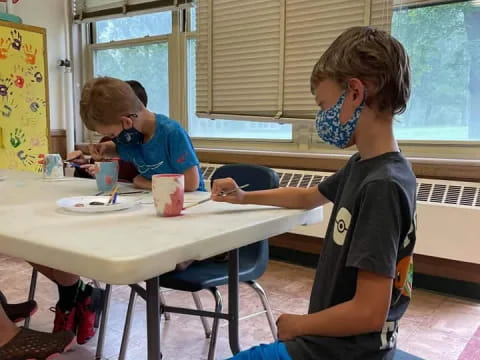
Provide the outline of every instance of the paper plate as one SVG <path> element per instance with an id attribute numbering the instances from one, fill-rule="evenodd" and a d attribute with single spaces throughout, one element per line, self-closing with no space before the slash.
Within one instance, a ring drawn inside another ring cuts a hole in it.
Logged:
<path id="1" fill-rule="evenodd" d="M 92 205 L 92 202 L 100 202 L 105 204 L 109 201 L 109 196 L 80 196 L 76 197 L 71 197 L 59 199 L 57 202 L 57 206 L 58 206 L 69 211 L 84 213 L 95 213 L 110 212 L 132 208 L 133 207 L 139 205 L 139 201 L 137 198 L 129 197 L 124 197 L 118 196 L 115 204 L 109 205 Z"/>

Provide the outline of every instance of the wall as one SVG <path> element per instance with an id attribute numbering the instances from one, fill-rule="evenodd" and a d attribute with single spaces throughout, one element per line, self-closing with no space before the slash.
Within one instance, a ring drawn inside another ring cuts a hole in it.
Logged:
<path id="1" fill-rule="evenodd" d="M 24 24 L 47 28 L 47 58 L 49 81 L 50 119 L 50 129 L 67 129 L 67 122 L 65 118 L 65 106 L 70 106 L 65 95 L 71 93 L 65 89 L 65 76 L 64 69 L 57 66 L 57 60 L 65 58 L 67 53 L 66 48 L 65 23 L 65 8 L 69 1 L 61 0 L 21 0 L 11 6 L 11 13 L 12 13 L 22 18 Z"/>

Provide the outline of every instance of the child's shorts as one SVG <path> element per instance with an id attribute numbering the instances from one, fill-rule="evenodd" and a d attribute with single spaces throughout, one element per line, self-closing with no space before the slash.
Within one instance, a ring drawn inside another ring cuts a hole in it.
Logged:
<path id="1" fill-rule="evenodd" d="M 285 344 L 282 342 L 276 342 L 271 344 L 265 345 L 263 344 L 241 352 L 234 356 L 228 360 L 293 360 L 288 353 Z"/>

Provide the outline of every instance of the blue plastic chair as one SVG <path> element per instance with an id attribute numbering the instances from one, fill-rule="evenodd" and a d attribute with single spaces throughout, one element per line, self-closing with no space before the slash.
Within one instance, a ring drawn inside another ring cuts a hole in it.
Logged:
<path id="1" fill-rule="evenodd" d="M 214 259 L 208 259 L 203 261 L 195 262 L 183 271 L 174 271 L 160 276 L 160 287 L 183 291 L 191 292 L 198 310 L 203 310 L 197 291 L 209 290 L 215 298 L 215 313 L 222 313 L 222 298 L 217 287 L 228 284 L 228 263 L 215 261 Z M 265 291 L 256 280 L 263 275 L 268 264 L 269 256 L 268 240 L 263 240 L 239 249 L 239 281 L 248 284 L 259 295 L 274 338 L 277 339 L 277 330 L 275 322 Z M 245 190 L 250 191 L 271 189 L 279 187 L 279 181 L 277 173 L 269 168 L 257 165 L 232 164 L 219 167 L 212 176 L 211 182 L 217 179 L 231 177 L 240 185 L 250 184 Z M 193 309 L 188 313 L 200 316 L 204 327 L 207 338 L 211 336 L 208 356 L 208 360 L 213 360 L 215 356 L 215 350 L 219 321 L 219 317 L 214 317 L 211 333 L 204 317 Z M 135 291 L 132 287 L 119 360 L 123 360 L 126 353 L 127 342 L 135 297 Z"/>
<path id="2" fill-rule="evenodd" d="M 398 349 L 396 349 L 394 357 L 394 360 L 425 360 L 421 358 L 414 355 L 410 354 Z"/>

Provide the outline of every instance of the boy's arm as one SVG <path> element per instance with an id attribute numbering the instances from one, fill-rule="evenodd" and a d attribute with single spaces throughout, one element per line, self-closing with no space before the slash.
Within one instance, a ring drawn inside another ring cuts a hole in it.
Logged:
<path id="1" fill-rule="evenodd" d="M 250 204 L 269 205 L 295 209 L 311 209 L 325 204 L 330 201 L 319 191 L 317 186 L 306 188 L 301 188 L 287 187 L 268 190 L 256 191 L 244 191 L 240 189 L 233 179 L 229 178 L 215 180 L 212 189 L 212 200 L 220 202 L 226 202 L 244 204 Z M 228 196 L 222 196 L 222 193 L 235 191 Z"/>
<path id="2" fill-rule="evenodd" d="M 200 175 L 197 167 L 199 161 L 189 137 L 185 130 L 181 126 L 177 124 L 176 128 L 168 134 L 169 158 L 170 163 L 177 173 L 184 174 L 185 183 L 184 184 L 185 191 L 189 192 L 197 190 L 200 184 Z"/>
<path id="3" fill-rule="evenodd" d="M 198 170 L 197 166 L 196 165 L 191 167 L 184 171 L 184 188 L 186 192 L 192 192 L 197 190 L 199 186 L 200 182 Z"/>
<path id="4" fill-rule="evenodd" d="M 296 337 L 306 335 L 336 337 L 342 337 L 381 331 L 383 327 L 389 309 L 391 296 L 392 282 L 391 278 L 375 274 L 371 272 L 359 270 L 357 278 L 356 292 L 353 299 L 316 313 L 305 315 L 297 315 L 285 314 L 280 316 L 278 320 L 278 331 L 279 339 L 283 341 L 290 340 Z"/>
<path id="5" fill-rule="evenodd" d="M 133 179 L 133 183 L 136 188 L 151 190 L 152 188 L 152 181 L 147 179 L 144 177 L 140 175 L 138 175 Z"/>
<path id="6" fill-rule="evenodd" d="M 114 142 L 112 141 L 105 141 L 107 142 L 103 142 L 96 144 L 90 144 L 89 147 L 89 152 L 93 159 L 97 161 L 106 158 L 111 158 L 117 156 L 118 156 L 116 146 Z"/>

